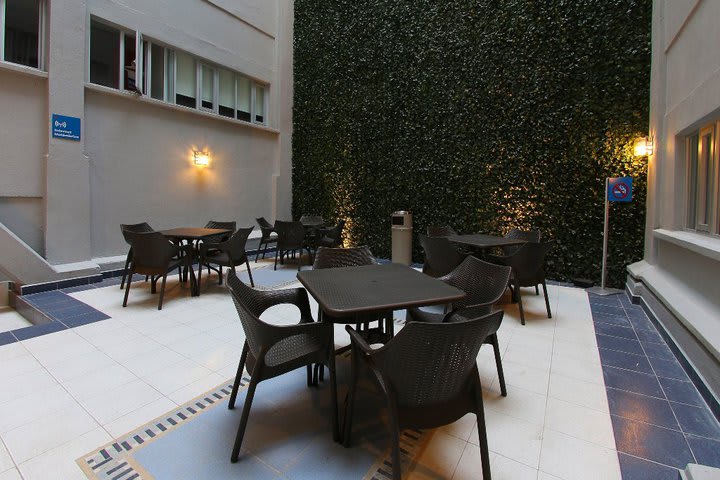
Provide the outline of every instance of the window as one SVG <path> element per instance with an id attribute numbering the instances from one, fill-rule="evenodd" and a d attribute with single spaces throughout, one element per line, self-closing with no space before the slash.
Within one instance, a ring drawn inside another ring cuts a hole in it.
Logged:
<path id="1" fill-rule="evenodd" d="M 141 93 L 144 89 L 146 80 L 145 71 L 145 63 L 143 54 L 147 54 L 148 48 L 147 42 L 143 42 L 142 35 L 123 31 L 96 21 L 92 21 L 90 35 L 90 47 L 89 72 L 90 82 L 109 87 Z"/>
<path id="2" fill-rule="evenodd" d="M 158 100 L 262 125 L 267 125 L 268 87 L 230 70 L 209 63 L 188 53 L 144 39 L 142 34 L 123 30 L 94 19 L 91 22 L 89 72 L 89 82 L 112 88 L 131 91 Z"/>
<path id="3" fill-rule="evenodd" d="M 720 201 L 718 171 L 718 158 L 716 126 L 714 124 L 705 127 L 688 137 L 686 141 L 687 155 L 687 219 L 686 224 L 687 228 L 702 232 L 720 234 L 720 209 L 717 205 Z"/>
<path id="4" fill-rule="evenodd" d="M 0 0 L 0 59 L 6 61 L 39 69 L 43 67 L 44 23 L 45 9 L 45 0 Z"/>

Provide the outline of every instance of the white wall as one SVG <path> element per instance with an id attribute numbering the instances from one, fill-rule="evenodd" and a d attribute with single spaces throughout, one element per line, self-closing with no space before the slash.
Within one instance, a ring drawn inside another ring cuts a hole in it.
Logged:
<path id="1" fill-rule="evenodd" d="M 4 168 L 0 180 L 0 222 L 54 265 L 69 264 L 126 253 L 118 224 L 148 221 L 157 228 L 185 225 L 203 225 L 208 219 L 233 220 L 249 226 L 257 216 L 286 217 L 291 213 L 292 45 L 293 0 L 49 0 L 47 74 L 0 64 L 0 122 L 11 127 L 0 129 L 0 159 Z M 145 37 L 241 73 L 269 85 L 268 127 L 251 126 L 133 96 L 129 94 L 87 84 L 89 24 L 92 16 L 126 29 L 140 31 Z M 78 142 L 51 138 L 48 125 L 51 112 L 82 118 L 82 140 Z M 210 150 L 212 158 L 209 168 L 199 169 L 190 163 L 193 148 Z M 0 265 L 4 248 L 0 244 Z M 17 201 L 18 196 L 32 201 Z"/>
<path id="2" fill-rule="evenodd" d="M 91 187 L 93 258 L 117 255 L 127 248 L 120 233 L 119 224 L 147 221 L 156 229 L 184 226 L 203 226 L 209 219 L 237 221 L 240 226 L 253 226 L 255 217 L 269 214 L 272 201 L 271 178 L 277 150 L 277 133 L 219 120 L 200 117 L 194 112 L 182 112 L 162 106 L 140 102 L 132 96 L 122 96 L 88 90 L 86 94 L 86 151 L 90 163 Z M 211 153 L 211 164 L 206 168 L 196 168 L 192 162 L 192 149 L 207 150 Z"/>
<path id="3" fill-rule="evenodd" d="M 655 0 L 653 11 L 653 44 L 651 82 L 651 107 L 650 130 L 655 139 L 655 153 L 650 160 L 648 178 L 648 207 L 645 256 L 643 261 L 629 267 L 630 274 L 644 285 L 716 358 L 720 359 L 720 285 L 717 280 L 720 269 L 720 238 L 684 230 L 686 206 L 686 177 L 685 136 L 711 120 L 720 118 L 720 4 L 717 0 Z"/>

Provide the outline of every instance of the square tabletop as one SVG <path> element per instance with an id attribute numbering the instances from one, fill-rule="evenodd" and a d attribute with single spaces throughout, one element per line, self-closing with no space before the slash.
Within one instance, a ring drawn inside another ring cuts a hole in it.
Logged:
<path id="1" fill-rule="evenodd" d="M 198 227 L 181 227 L 161 231 L 159 232 L 164 235 L 171 238 L 187 240 L 200 240 L 207 237 L 220 234 L 229 234 L 233 231 L 229 229 L 197 228 Z"/>
<path id="2" fill-rule="evenodd" d="M 301 271 L 296 275 L 299 281 L 317 301 L 324 312 L 334 318 L 349 317 L 359 313 L 394 310 L 423 306 L 450 303 L 461 299 L 466 295 L 463 291 L 399 263 Z"/>
<path id="3" fill-rule="evenodd" d="M 445 237 L 450 241 L 454 243 L 460 244 L 482 249 L 487 248 L 520 245 L 526 243 L 526 240 L 508 238 L 499 236 L 482 234 L 468 234 L 464 235 L 452 235 Z"/>

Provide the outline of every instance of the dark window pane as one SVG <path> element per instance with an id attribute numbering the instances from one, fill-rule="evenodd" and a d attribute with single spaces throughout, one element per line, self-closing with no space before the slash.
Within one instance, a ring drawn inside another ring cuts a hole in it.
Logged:
<path id="1" fill-rule="evenodd" d="M 38 54 L 39 22 L 39 0 L 6 0 L 5 23 L 5 61 L 12 62 L 37 68 L 39 67 Z"/>
<path id="2" fill-rule="evenodd" d="M 91 25 L 90 54 L 90 82 L 93 83 L 113 88 L 119 88 L 119 31 L 94 21 Z"/>
<path id="3" fill-rule="evenodd" d="M 124 59 L 123 63 L 124 67 L 124 89 L 132 91 L 137 91 L 138 89 L 136 85 L 136 54 L 135 50 L 136 44 L 135 35 L 125 34 L 124 39 L 125 46 L 124 49 Z"/>
<path id="4" fill-rule="evenodd" d="M 152 46 L 152 57 L 151 62 L 152 66 L 151 79 L 151 95 L 153 99 L 164 100 L 165 61 L 164 58 L 164 48 L 158 45 L 154 44 Z"/>
<path id="5" fill-rule="evenodd" d="M 237 113 L 237 119 L 245 121 L 250 122 L 251 118 L 251 116 L 249 112 L 245 112 L 241 110 L 238 110 Z"/>

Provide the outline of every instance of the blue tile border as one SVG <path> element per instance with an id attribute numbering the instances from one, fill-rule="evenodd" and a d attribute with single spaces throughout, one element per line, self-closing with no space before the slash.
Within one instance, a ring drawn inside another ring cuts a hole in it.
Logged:
<path id="1" fill-rule="evenodd" d="M 624 480 L 677 478 L 679 469 L 684 469 L 687 463 L 720 464 L 720 452 L 714 449 L 720 446 L 720 423 L 716 417 L 716 405 L 710 404 L 697 383 L 699 379 L 657 320 L 648 315 L 645 307 L 638 304 L 626 294 L 616 295 L 615 300 L 588 294 L 595 328 L 618 455 Z"/>

